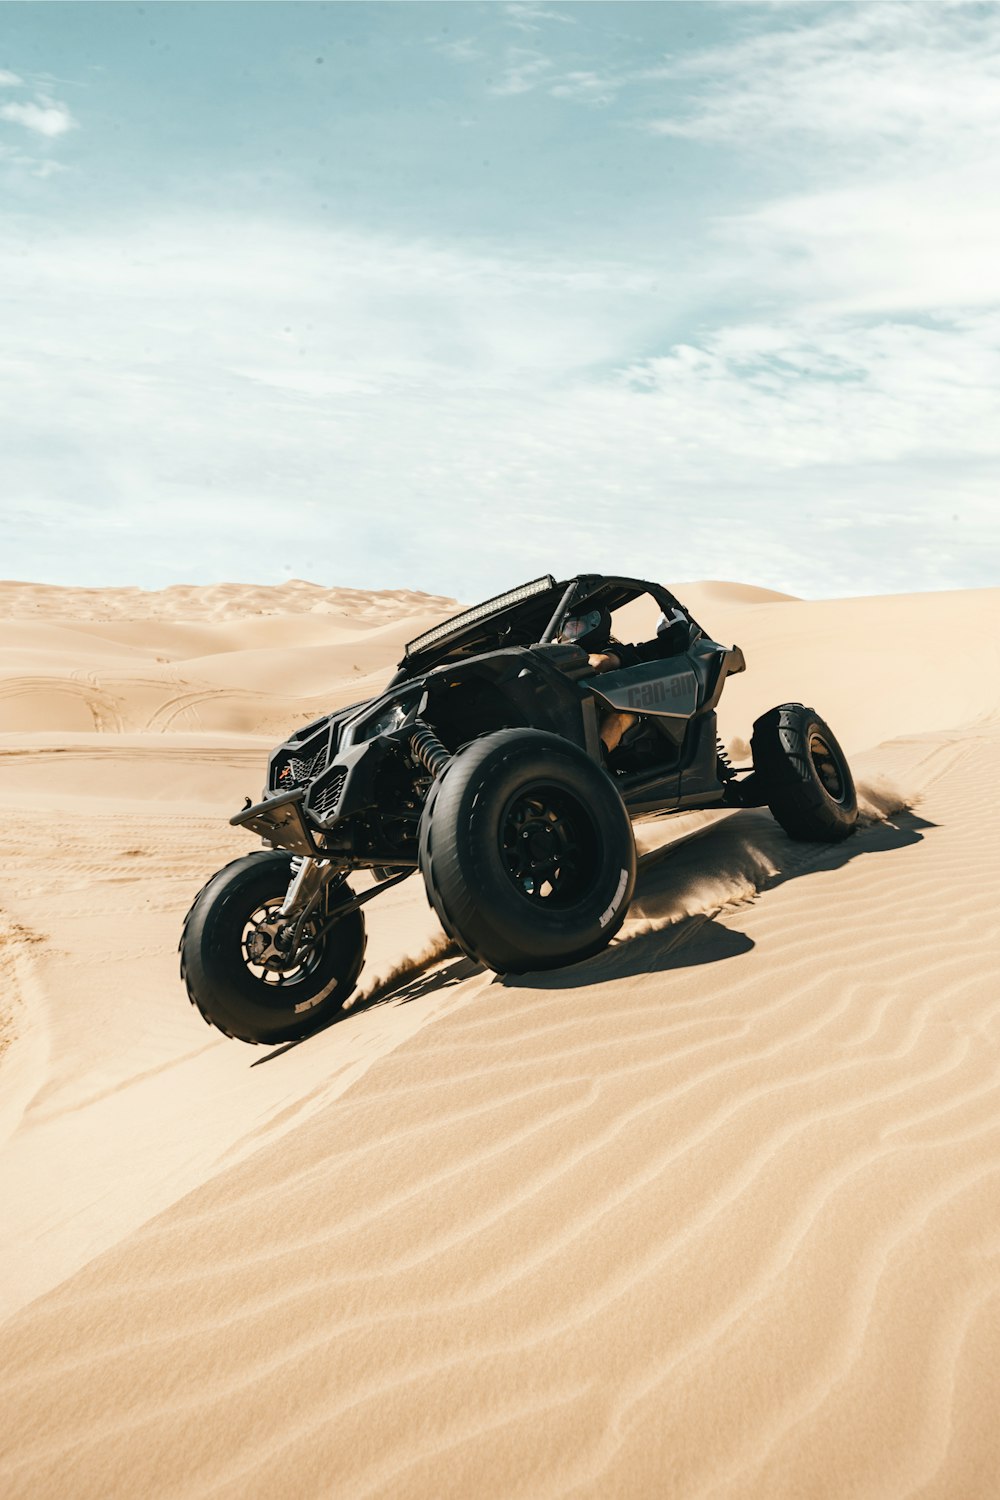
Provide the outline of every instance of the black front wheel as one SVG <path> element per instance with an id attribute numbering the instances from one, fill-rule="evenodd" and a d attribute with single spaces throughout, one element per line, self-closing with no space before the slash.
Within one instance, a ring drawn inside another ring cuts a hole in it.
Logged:
<path id="1" fill-rule="evenodd" d="M 517 973 L 569 964 L 596 953 L 607 944 L 622 925 L 633 891 L 637 866 L 629 814 L 606 773 L 580 749 L 552 734 L 535 730 L 505 730 L 485 736 L 459 752 L 433 786 L 420 823 L 420 863 L 428 896 L 444 927 L 467 953 L 499 972 Z"/>
<path id="2" fill-rule="evenodd" d="M 837 842 L 849 836 L 856 827 L 858 812 L 856 791 L 849 764 L 834 734 L 814 710 L 798 703 L 786 703 L 771 710 L 755 721 L 751 743 L 755 782 L 762 792 L 774 817 L 791 837 L 804 841 Z"/>
<path id="3" fill-rule="evenodd" d="M 353 990 L 365 956 L 365 926 L 362 911 L 348 912 L 321 936 L 321 930 L 336 912 L 336 903 L 350 901 L 352 892 L 342 882 L 306 921 L 294 952 L 290 946 L 291 929 L 279 914 L 291 876 L 291 856 L 281 850 L 252 852 L 223 868 L 200 891 L 186 917 L 180 943 L 181 971 L 190 999 L 208 1023 L 230 1036 L 252 1043 L 276 1044 L 308 1037 L 335 1019 Z"/>

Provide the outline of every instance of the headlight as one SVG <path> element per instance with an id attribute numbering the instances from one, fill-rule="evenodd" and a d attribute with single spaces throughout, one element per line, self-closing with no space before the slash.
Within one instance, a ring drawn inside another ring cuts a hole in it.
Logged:
<path id="1" fill-rule="evenodd" d="M 381 708 L 369 718 L 354 726 L 350 735 L 351 743 L 359 744 L 400 727 L 405 721 L 414 703 L 413 698 L 405 700 L 398 700 Z"/>
<path id="2" fill-rule="evenodd" d="M 397 702 L 381 712 L 365 726 L 366 738 L 370 738 L 397 728 L 404 722 L 408 711 L 406 705 Z"/>

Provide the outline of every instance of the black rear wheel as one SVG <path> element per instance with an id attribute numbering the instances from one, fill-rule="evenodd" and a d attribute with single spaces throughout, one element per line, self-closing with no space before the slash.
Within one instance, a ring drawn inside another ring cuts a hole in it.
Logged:
<path id="1" fill-rule="evenodd" d="M 834 734 L 813 709 L 791 702 L 772 709 L 755 722 L 751 743 L 755 778 L 775 818 L 792 838 L 807 841 L 836 842 L 848 837 L 855 829 L 858 813 L 856 792 L 849 764 Z"/>
<path id="2" fill-rule="evenodd" d="M 553 734 L 535 730 L 505 730 L 481 738 L 457 754 L 432 789 L 421 820 L 420 864 L 429 898 L 444 927 L 468 954 L 499 972 L 516 973 L 573 963 L 602 949 L 620 928 L 633 893 L 636 863 L 630 820 L 608 775 L 581 750 Z"/>
<path id="3" fill-rule="evenodd" d="M 279 916 L 291 875 L 291 855 L 277 850 L 250 853 L 219 871 L 200 892 L 186 917 L 180 944 L 181 970 L 191 1001 L 210 1025 L 243 1041 L 271 1044 L 300 1039 L 318 1031 L 336 1017 L 354 987 L 363 962 L 365 947 L 365 921 L 360 910 L 346 914 L 321 936 L 320 931 L 352 893 L 342 883 L 305 923 L 293 951 L 291 926 Z"/>

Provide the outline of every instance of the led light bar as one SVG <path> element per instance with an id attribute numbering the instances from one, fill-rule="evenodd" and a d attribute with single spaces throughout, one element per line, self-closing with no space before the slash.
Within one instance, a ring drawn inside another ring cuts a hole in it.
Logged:
<path id="1" fill-rule="evenodd" d="M 513 605 L 546 592 L 555 587 L 556 581 L 552 575 L 545 575 L 510 591 L 494 597 L 419 636 L 405 646 L 405 656 L 411 658 L 461 632 L 471 625 Z"/>

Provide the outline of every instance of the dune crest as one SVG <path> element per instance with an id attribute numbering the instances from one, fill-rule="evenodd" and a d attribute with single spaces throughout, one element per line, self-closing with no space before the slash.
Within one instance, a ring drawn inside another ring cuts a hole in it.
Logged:
<path id="1" fill-rule="evenodd" d="M 710 602 L 736 605 L 787 602 L 802 602 L 797 596 L 759 586 L 725 580 L 703 580 L 688 584 L 676 585 L 677 596 L 684 600 L 697 594 L 700 599 Z"/>
<path id="2" fill-rule="evenodd" d="M 274 586 L 225 583 L 210 585 L 175 585 L 155 591 L 136 588 L 84 588 L 37 584 L 8 580 L 0 581 L 0 619 L 56 619 L 76 621 L 144 620 L 221 621 L 259 615 L 269 616 L 308 613 L 333 613 L 372 619 L 395 619 L 402 615 L 433 609 L 446 614 L 455 601 L 409 589 L 369 591 L 340 587 L 328 587 L 297 578 Z"/>
<path id="3" fill-rule="evenodd" d="M 991 1373 L 1000 1359 L 1000 1258 L 995 1205 L 1000 1172 L 1000 855 L 993 825 L 1000 764 L 1000 591 L 811 602 L 727 582 L 676 587 L 707 630 L 744 648 L 749 670 L 726 687 L 719 720 L 725 742 L 746 751 L 755 715 L 786 699 L 813 703 L 849 750 L 861 792 L 862 827 L 842 846 L 793 844 L 764 810 L 652 820 L 637 827 L 641 864 L 635 903 L 619 938 L 597 958 L 553 973 L 496 978 L 447 945 L 415 875 L 369 907 L 369 961 L 342 1021 L 303 1045 L 267 1051 L 225 1041 L 189 1007 L 175 968 L 179 924 L 197 889 L 215 869 L 254 845 L 226 820 L 245 792 L 258 790 L 268 749 L 298 722 L 378 689 L 410 638 L 457 606 L 413 591 L 368 594 L 293 580 L 283 585 L 101 591 L 0 584 L 0 808 L 7 834 L 0 886 L 0 1491 L 6 1497 L 142 1495 L 559 1496 L 984 1496 L 995 1492 L 1000 1456 Z"/>

